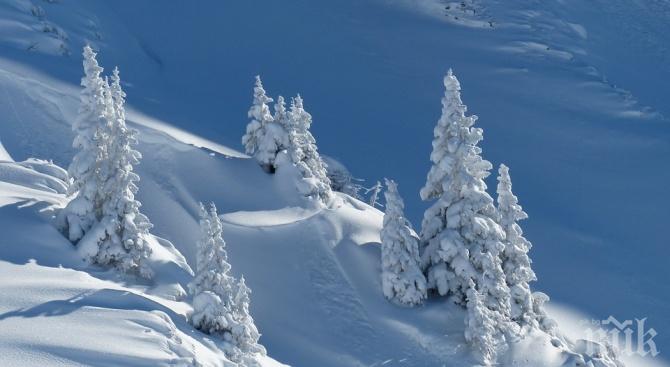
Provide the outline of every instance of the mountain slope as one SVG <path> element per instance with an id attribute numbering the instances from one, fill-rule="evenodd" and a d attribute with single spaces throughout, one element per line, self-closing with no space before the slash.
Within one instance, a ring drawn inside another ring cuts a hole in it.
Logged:
<path id="1" fill-rule="evenodd" d="M 70 124 L 76 114 L 81 45 L 87 40 L 100 47 L 103 67 L 119 64 L 131 107 L 130 119 L 141 131 L 140 200 L 155 226 L 154 234 L 170 240 L 193 265 L 197 201 L 214 201 L 227 218 L 225 230 L 235 274 L 244 273 L 253 291 L 252 310 L 272 357 L 293 365 L 365 365 L 407 359 L 416 365 L 439 365 L 437 361 L 466 359 L 456 347 L 462 331 L 458 312 L 436 302 L 416 312 L 396 308 L 383 302 L 378 283 L 378 251 L 374 245 L 353 246 L 376 242 L 381 214 L 356 202 L 331 212 L 315 212 L 298 198 L 287 180 L 266 175 L 235 149 L 245 126 L 253 75 L 261 73 L 271 94 L 301 92 L 315 118 L 314 129 L 321 151 L 343 160 L 355 174 L 373 180 L 386 175 L 398 180 L 406 193 L 410 218 L 417 224 L 424 205 L 409 195 L 422 185 L 428 166 L 431 130 L 439 114 L 440 76 L 452 66 L 463 82 L 465 100 L 485 128 L 484 157 L 511 165 L 516 191 L 532 218 L 524 229 L 536 246 L 531 254 L 540 280 L 538 287 L 557 300 L 604 320 L 611 314 L 622 320 L 645 317 L 658 331 L 667 330 L 668 285 L 661 283 L 668 251 L 659 235 L 670 218 L 659 203 L 669 173 L 658 169 L 670 153 L 663 100 L 667 70 L 663 48 L 663 2 L 560 3 L 479 1 L 465 26 L 436 12 L 443 7 L 431 2 L 345 1 L 315 4 L 308 1 L 236 3 L 219 2 L 179 3 L 4 1 L 0 7 L 5 38 L 0 44 L 0 140 L 12 157 L 51 159 L 65 167 L 72 155 Z M 3 184 L 3 196 L 51 202 L 42 193 L 16 194 L 16 187 Z M 51 268 L 58 264 L 32 252 L 13 261 L 9 252 L 1 260 L 22 265 L 31 257 Z M 4 199 L 8 231 L 25 210 L 8 204 L 16 199 Z M 622 36 L 634 40 L 635 52 L 628 52 L 615 44 Z M 662 352 L 669 342 L 663 332 L 655 340 Z M 46 231 L 49 225 L 41 218 L 26 220 Z M 14 306 L 22 309 L 46 299 L 36 298 Z M 24 270 L 9 266 L 6 274 L 23 274 Z M 74 294 L 58 291 L 56 299 L 66 299 Z M 39 250 L 42 237 L 19 244 L 32 243 Z M 644 14 L 649 24 L 636 21 L 636 14 Z M 166 361 L 170 352 L 150 357 Z M 597 9 L 607 9 L 603 21 Z M 43 238 L 58 238 L 53 230 Z"/>

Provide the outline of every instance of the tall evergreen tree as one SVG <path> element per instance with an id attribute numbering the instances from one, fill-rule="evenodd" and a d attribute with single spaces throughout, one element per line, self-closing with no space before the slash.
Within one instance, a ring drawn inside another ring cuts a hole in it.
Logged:
<path id="1" fill-rule="evenodd" d="M 72 243 L 78 242 L 91 228 L 101 214 L 102 208 L 102 202 L 99 192 L 99 179 L 100 163 L 106 156 L 104 141 L 104 129 L 107 123 L 108 109 L 106 102 L 104 81 L 101 75 L 103 68 L 98 65 L 96 54 L 88 44 L 83 49 L 83 58 L 84 76 L 81 81 L 82 90 L 80 94 L 80 104 L 78 116 L 71 127 L 76 134 L 72 145 L 77 151 L 68 169 L 69 174 L 73 181 L 69 188 L 69 195 L 76 195 L 59 214 L 59 225 Z"/>
<path id="2" fill-rule="evenodd" d="M 500 223 L 506 234 L 505 249 L 502 254 L 504 274 L 511 293 L 511 318 L 522 327 L 532 325 L 536 318 L 533 312 L 533 302 L 529 283 L 537 279 L 531 267 L 531 262 L 528 253 L 532 245 L 524 236 L 518 221 L 526 219 L 528 215 L 524 212 L 512 190 L 512 184 L 508 167 L 501 163 L 499 170 L 497 196 L 498 211 L 500 215 Z"/>
<path id="3" fill-rule="evenodd" d="M 112 83 L 107 92 L 109 96 L 107 100 L 111 115 L 107 124 L 106 144 L 107 156 L 102 167 L 106 174 L 102 177 L 106 180 L 100 182 L 104 198 L 101 223 L 105 226 L 105 237 L 100 241 L 98 254 L 95 259 L 97 263 L 114 265 L 124 271 L 135 271 L 146 277 L 151 277 L 151 271 L 145 261 L 152 252 L 146 240 L 152 225 L 147 217 L 140 212 L 141 203 L 135 199 L 138 187 L 139 176 L 133 172 L 134 166 L 140 162 L 141 154 L 133 148 L 137 144 L 136 131 L 126 126 L 125 109 L 125 94 L 120 84 L 119 69 L 115 68 L 111 79 Z"/>
<path id="4" fill-rule="evenodd" d="M 96 55 L 89 46 L 84 46 L 84 70 L 79 115 L 73 126 L 76 136 L 73 144 L 78 150 L 68 170 L 74 181 L 70 188 L 72 195 L 77 194 L 58 215 L 59 223 L 71 241 L 83 247 L 93 262 L 103 265 L 111 265 L 128 272 L 135 272 L 144 277 L 150 277 L 152 272 L 146 261 L 151 252 L 146 240 L 151 225 L 147 218 L 139 212 L 140 203 L 135 198 L 139 178 L 133 171 L 133 166 L 138 163 L 141 156 L 133 147 L 136 143 L 135 131 L 127 128 L 125 120 L 125 94 L 121 88 L 118 68 L 113 72 L 111 85 L 101 75 L 102 69 L 95 60 Z"/>
<path id="5" fill-rule="evenodd" d="M 312 120 L 312 116 L 304 109 L 303 100 L 299 95 L 292 99 L 289 114 L 289 129 L 288 134 L 289 144 L 288 153 L 291 160 L 297 167 L 303 176 L 303 179 L 298 188 L 303 195 L 327 202 L 331 196 L 331 183 L 328 177 L 325 164 L 318 152 L 317 148 L 316 141 L 310 131 Z"/>
<path id="6" fill-rule="evenodd" d="M 426 297 L 426 280 L 420 269 L 419 258 L 418 239 L 413 235 L 409 223 L 404 216 L 404 203 L 398 192 L 396 182 L 386 179 L 387 190 L 385 191 L 386 207 L 381 234 L 382 280 L 383 292 L 387 299 L 408 306 L 414 306 L 423 302 Z"/>
<path id="7" fill-rule="evenodd" d="M 482 130 L 473 126 L 478 117 L 465 115 L 467 108 L 461 101 L 459 82 L 450 69 L 444 80 L 445 94 L 442 100 L 442 115 L 434 130 L 433 150 L 431 156 L 432 166 L 428 174 L 427 181 L 420 193 L 423 200 L 437 199 L 435 203 L 425 211 L 422 227 L 421 238 L 424 248 L 422 260 L 427 274 L 428 284 L 441 295 L 451 295 L 457 303 L 465 305 L 465 298 L 471 280 L 478 286 L 487 306 L 503 315 L 509 315 L 509 291 L 505 283 L 499 255 L 504 248 L 503 242 L 505 235 L 497 220 L 497 213 L 492 198 L 487 194 L 484 179 L 490 174 L 491 164 L 481 157 L 481 149 L 477 145 L 482 139 Z"/>

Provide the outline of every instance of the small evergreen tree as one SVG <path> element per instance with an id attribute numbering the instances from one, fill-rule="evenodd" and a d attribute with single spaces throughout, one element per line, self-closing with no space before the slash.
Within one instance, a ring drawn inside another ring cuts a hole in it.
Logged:
<path id="1" fill-rule="evenodd" d="M 518 203 L 518 199 L 512 192 L 512 184 L 508 167 L 501 163 L 499 170 L 497 193 L 498 211 L 500 215 L 500 223 L 506 234 L 505 249 L 502 255 L 505 277 L 511 292 L 511 318 L 522 327 L 532 325 L 536 318 L 533 312 L 533 301 L 529 283 L 537 279 L 531 267 L 531 262 L 528 253 L 532 245 L 524 236 L 518 221 L 529 218 Z"/>
<path id="2" fill-rule="evenodd" d="M 330 199 L 331 193 L 331 184 L 327 174 L 326 166 L 318 152 L 315 139 L 309 130 L 312 122 L 312 117 L 304 108 L 302 99 L 299 95 L 292 100 L 289 115 L 289 123 L 288 138 L 289 144 L 288 153 L 291 160 L 297 167 L 303 176 L 303 179 L 298 188 L 301 193 L 308 197 L 321 199 L 324 203 Z"/>
<path id="3" fill-rule="evenodd" d="M 194 327 L 208 334 L 217 335 L 227 342 L 226 354 L 233 360 L 238 362 L 243 361 L 245 365 L 253 365 L 253 353 L 266 354 L 265 350 L 258 342 L 260 335 L 249 312 L 249 289 L 242 278 L 238 283 L 230 273 L 231 267 L 228 261 L 223 234 L 223 226 L 214 203 L 207 210 L 201 203 L 200 208 L 200 238 L 197 244 L 198 249 L 197 256 L 196 273 L 194 278 L 188 286 L 190 293 L 193 297 L 193 312 L 189 318 Z"/>
<path id="4" fill-rule="evenodd" d="M 244 277 L 241 277 L 236 286 L 236 292 L 233 305 L 233 313 L 236 324 L 232 331 L 233 341 L 243 354 L 252 354 L 259 353 L 265 355 L 266 353 L 265 348 L 258 343 L 260 334 L 249 311 L 250 300 L 249 296 L 251 291 L 246 285 Z"/>
<path id="5" fill-rule="evenodd" d="M 386 207 L 381 234 L 382 280 L 383 292 L 387 299 L 403 305 L 414 306 L 423 302 L 426 297 L 426 280 L 421 271 L 419 261 L 418 239 L 413 235 L 409 223 L 404 216 L 404 203 L 397 190 L 397 185 L 394 181 L 386 179 L 387 190 L 385 191 Z"/>
<path id="6" fill-rule="evenodd" d="M 200 203 L 200 238 L 197 244 L 196 273 L 194 278 L 188 286 L 190 292 L 194 299 L 194 310 L 190 320 L 194 327 L 208 334 L 217 334 L 228 340 L 232 339 L 231 331 L 233 326 L 232 313 L 232 297 L 235 285 L 234 278 L 229 274 L 231 267 L 228 261 L 224 240 L 222 234 L 222 225 L 217 213 L 215 205 L 211 204 L 209 211 Z"/>
<path id="7" fill-rule="evenodd" d="M 288 144 L 288 138 L 286 130 L 282 124 L 286 119 L 286 114 L 284 102 L 282 97 L 275 106 L 275 110 L 276 118 L 282 122 L 276 121 L 270 112 L 268 104 L 272 102 L 272 98 L 267 96 L 262 84 L 260 77 L 256 75 L 256 83 L 254 89 L 254 96 L 253 103 L 248 113 L 248 115 L 251 120 L 247 126 L 246 133 L 242 139 L 246 153 L 251 155 L 256 159 L 266 172 L 272 172 L 276 169 L 275 160 L 278 153 L 285 149 Z"/>
<path id="8" fill-rule="evenodd" d="M 78 116 L 71 127 L 76 134 L 72 145 L 77 151 L 68 169 L 69 174 L 73 181 L 69 188 L 68 195 L 76 195 L 59 214 L 58 222 L 62 230 L 73 243 L 78 242 L 91 228 L 101 214 L 102 202 L 99 191 L 99 178 L 100 162 L 106 155 L 104 143 L 103 130 L 107 122 L 108 108 L 106 102 L 104 81 L 101 75 L 103 69 L 97 63 L 96 54 L 88 44 L 83 48 L 83 59 L 84 75 L 81 81 L 82 90 L 80 94 L 80 104 Z"/>
<path id="9" fill-rule="evenodd" d="M 467 306 L 467 314 L 465 322 L 466 326 L 465 331 L 465 339 L 470 345 L 474 353 L 477 360 L 481 363 L 488 366 L 494 364 L 496 360 L 498 351 L 504 339 L 499 330 L 496 324 L 497 316 L 486 306 L 481 293 L 476 288 L 474 282 L 469 281 L 466 298 Z"/>
<path id="10" fill-rule="evenodd" d="M 473 126 L 477 117 L 464 115 L 467 109 L 460 99 L 460 84 L 450 69 L 444 80 L 445 94 L 442 100 L 442 115 L 435 128 L 431 160 L 433 164 L 428 174 L 427 182 L 420 192 L 422 200 L 438 199 L 433 205 L 426 210 L 422 225 L 421 238 L 424 248 L 422 260 L 426 272 L 429 287 L 436 290 L 441 295 L 451 295 L 457 304 L 466 305 L 465 298 L 471 283 L 477 285 L 487 306 L 498 313 L 501 321 L 509 314 L 509 291 L 506 285 L 499 255 L 503 249 L 504 232 L 497 222 L 497 213 L 492 199 L 487 193 L 484 178 L 488 176 L 492 165 L 481 157 L 481 149 L 477 145 L 482 139 L 482 130 Z"/>
<path id="11" fill-rule="evenodd" d="M 555 337 L 557 329 L 557 325 L 555 321 L 549 317 L 544 308 L 545 303 L 549 301 L 549 297 L 545 294 L 541 292 L 533 292 L 532 295 L 533 314 L 538 323 L 539 329 Z"/>

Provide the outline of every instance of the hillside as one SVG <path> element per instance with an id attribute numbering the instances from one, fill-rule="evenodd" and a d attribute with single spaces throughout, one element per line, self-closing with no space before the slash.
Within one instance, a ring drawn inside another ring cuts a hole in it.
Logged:
<path id="1" fill-rule="evenodd" d="M 313 130 L 322 153 L 336 158 L 369 185 L 386 176 L 399 181 L 411 219 L 417 227 L 426 204 L 417 199 L 429 165 L 431 131 L 440 113 L 441 77 L 452 66 L 463 83 L 465 100 L 485 131 L 484 156 L 495 164 L 504 162 L 513 169 L 517 194 L 531 218 L 523 227 L 534 246 L 531 254 L 539 280 L 535 287 L 552 296 L 552 314 L 569 334 L 584 319 L 644 319 L 660 333 L 654 340 L 662 355 L 636 363 L 661 366 L 668 340 L 670 289 L 662 280 L 669 251 L 660 235 L 670 218 L 664 208 L 663 184 L 670 178 L 662 168 L 670 154 L 666 104 L 668 4 L 660 1 L 563 2 L 469 1 L 465 10 L 431 1 L 346 0 L 335 2 L 284 1 L 179 3 L 15 0 L 0 3 L 0 116 L 0 225 L 2 229 L 0 260 L 0 358 L 6 366 L 45 365 L 221 365 L 221 352 L 185 322 L 190 305 L 181 297 L 195 261 L 198 202 L 213 201 L 224 215 L 224 231 L 234 275 L 244 275 L 252 291 L 252 312 L 270 356 L 263 366 L 414 366 L 473 365 L 463 345 L 463 311 L 436 298 L 420 309 L 402 309 L 384 301 L 379 280 L 379 234 L 383 213 L 343 194 L 331 209 L 316 209 L 297 194 L 289 177 L 266 174 L 239 149 L 249 107 L 254 74 L 261 74 L 271 96 L 302 94 L 315 120 Z M 144 284 L 83 263 L 72 245 L 52 227 L 50 215 L 65 204 L 63 171 L 73 157 L 71 124 L 77 113 L 81 68 L 80 49 L 87 41 L 96 45 L 106 72 L 119 65 L 128 95 L 129 122 L 141 132 L 140 201 L 154 225 L 157 282 Z M 541 335 L 516 345 L 502 362 L 510 366 L 569 366 L 578 359 L 563 350 Z"/>

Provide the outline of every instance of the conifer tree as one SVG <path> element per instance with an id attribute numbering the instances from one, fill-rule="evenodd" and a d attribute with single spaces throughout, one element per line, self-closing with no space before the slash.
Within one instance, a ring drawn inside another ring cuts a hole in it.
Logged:
<path id="1" fill-rule="evenodd" d="M 404 203 L 398 192 L 396 182 L 386 179 L 387 190 L 385 191 L 386 207 L 381 234 L 382 280 L 383 292 L 387 299 L 403 305 L 414 306 L 423 302 L 427 295 L 425 278 L 420 269 L 419 258 L 418 240 L 413 234 L 409 223 L 404 216 Z"/>
<path id="2" fill-rule="evenodd" d="M 327 202 L 330 198 L 331 194 L 331 183 L 327 173 L 326 166 L 318 152 L 316 142 L 313 136 L 309 130 L 312 122 L 312 117 L 304 108 L 302 99 L 299 95 L 292 99 L 289 114 L 289 123 L 288 140 L 289 142 L 288 153 L 291 160 L 301 172 L 303 179 L 298 188 L 301 193 L 306 196 Z"/>
<path id="3" fill-rule="evenodd" d="M 189 290 L 194 299 L 193 303 L 194 309 L 190 322 L 198 329 L 209 334 L 218 334 L 228 339 L 232 338 L 231 330 L 233 325 L 232 314 L 232 300 L 235 283 L 233 277 L 229 274 L 231 267 L 228 261 L 224 240 L 222 234 L 222 225 L 215 207 L 213 203 L 208 210 L 200 203 L 200 238 L 197 244 L 196 274 L 189 286 Z"/>
<path id="4" fill-rule="evenodd" d="M 545 293 L 539 292 L 532 293 L 533 314 L 538 323 L 539 329 L 553 336 L 557 333 L 557 323 L 551 318 L 547 314 L 544 306 L 546 302 L 548 302 L 550 298 Z"/>
<path id="5" fill-rule="evenodd" d="M 495 364 L 498 352 L 503 347 L 504 337 L 501 333 L 500 329 L 496 324 L 497 315 L 486 306 L 482 294 L 477 290 L 474 282 L 470 280 L 466 295 L 467 311 L 465 333 L 465 338 L 471 347 L 477 360 L 484 365 L 488 366 Z"/>
<path id="6" fill-rule="evenodd" d="M 277 101 L 274 106 L 274 111 L 273 120 L 277 123 L 285 130 L 287 134 L 290 127 L 290 123 L 289 116 L 288 112 L 286 108 L 285 98 L 281 95 L 277 97 Z M 288 146 L 288 141 L 286 142 Z M 288 135 L 287 138 L 288 139 Z"/>
<path id="7" fill-rule="evenodd" d="M 524 212 L 512 190 L 512 184 L 508 167 L 501 163 L 499 170 L 497 196 L 498 211 L 500 215 L 500 223 L 506 234 L 505 249 L 502 254 L 503 265 L 506 281 L 511 293 L 511 318 L 522 327 L 532 325 L 536 318 L 533 312 L 533 301 L 529 283 L 537 279 L 531 267 L 531 262 L 528 253 L 532 245 L 524 236 L 518 221 L 528 218 L 528 215 Z"/>
<path id="8" fill-rule="evenodd" d="M 246 365 L 255 365 L 253 355 L 259 353 L 265 355 L 265 349 L 257 342 L 260 336 L 249 311 L 249 289 L 242 278 L 237 283 L 230 273 L 231 267 L 228 261 L 223 234 L 223 226 L 214 203 L 207 210 L 201 203 L 200 208 L 200 238 L 197 244 L 198 248 L 195 278 L 188 285 L 190 293 L 193 297 L 193 312 L 190 317 L 192 325 L 203 332 L 221 337 L 227 344 L 226 353 L 233 361 L 242 362 Z"/>
<path id="9" fill-rule="evenodd" d="M 258 343 L 260 335 L 249 310 L 251 290 L 246 285 L 244 277 L 241 276 L 236 286 L 236 292 L 233 302 L 233 314 L 236 321 L 236 325 L 232 330 L 232 335 L 234 343 L 240 350 L 244 354 L 252 354 L 259 353 L 265 355 L 266 353 L 265 348 Z"/>
<path id="10" fill-rule="evenodd" d="M 123 271 L 137 273 L 144 277 L 151 277 L 152 273 L 146 261 L 152 251 L 146 241 L 151 225 L 147 217 L 139 212 L 140 203 L 135 198 L 139 178 L 132 170 L 142 156 L 132 147 L 137 144 L 136 132 L 125 125 L 125 94 L 121 88 L 118 68 L 113 71 L 111 86 L 107 78 L 101 76 L 102 69 L 95 60 L 96 55 L 89 46 L 84 46 L 84 70 L 79 115 L 73 126 L 76 136 L 73 145 L 79 150 L 74 157 L 69 169 L 73 182 L 70 188 L 70 195 L 76 195 L 58 215 L 59 224 L 72 242 L 83 248 L 93 262 L 103 265 L 112 265 Z"/>
<path id="11" fill-rule="evenodd" d="M 473 126 L 477 117 L 465 115 L 467 108 L 462 102 L 460 96 L 460 84 L 450 69 L 444 80 L 445 94 L 442 100 L 442 116 L 435 127 L 431 161 L 433 165 L 428 173 L 427 182 L 420 192 L 422 200 L 437 200 L 425 212 L 422 225 L 421 240 L 424 247 L 422 258 L 429 286 L 439 294 L 452 296 L 456 303 L 466 306 L 466 296 L 471 284 L 475 284 L 482 296 L 483 303 L 495 313 L 502 323 L 509 314 L 509 290 L 505 282 L 501 264 L 500 254 L 504 248 L 503 242 L 505 235 L 497 220 L 497 213 L 492 199 L 486 191 L 484 180 L 489 174 L 492 165 L 481 157 L 481 149 L 477 145 L 482 139 L 482 130 Z"/>
<path id="12" fill-rule="evenodd" d="M 125 113 L 125 94 L 120 84 L 119 69 L 115 68 L 113 72 L 111 86 L 107 89 L 109 97 L 107 99 L 111 114 L 107 126 L 106 140 L 107 150 L 107 156 L 102 167 L 106 173 L 103 177 L 104 181 L 100 182 L 103 194 L 102 218 L 101 222 L 105 227 L 106 235 L 99 244 L 99 251 L 95 259 L 97 263 L 113 265 L 126 272 L 135 271 L 145 277 L 151 277 L 152 272 L 145 262 L 152 252 L 146 240 L 152 225 L 147 217 L 139 211 L 141 204 L 135 197 L 138 187 L 139 176 L 133 172 L 134 166 L 140 162 L 141 154 L 133 148 L 137 144 L 136 131 L 126 126 Z"/>
<path id="13" fill-rule="evenodd" d="M 102 206 L 102 200 L 99 194 L 99 177 L 100 163 L 106 155 L 104 143 L 104 128 L 107 123 L 108 109 L 106 102 L 104 81 L 101 75 L 103 69 L 98 64 L 95 53 L 90 46 L 86 45 L 83 51 L 84 76 L 81 81 L 80 105 L 78 115 L 72 126 L 75 135 L 73 146 L 77 151 L 68 169 L 69 176 L 73 179 L 68 191 L 69 195 L 76 195 L 59 214 L 58 222 L 62 230 L 73 243 L 78 242 L 91 228 L 101 214 Z"/>
<path id="14" fill-rule="evenodd" d="M 251 155 L 256 159 L 266 172 L 274 172 L 276 168 L 275 161 L 277 154 L 285 149 L 288 144 L 288 136 L 284 126 L 276 120 L 271 113 L 269 104 L 274 100 L 267 96 L 262 84 L 260 76 L 256 76 L 256 83 L 254 89 L 254 96 L 252 105 L 247 114 L 251 120 L 247 126 L 246 133 L 242 139 L 246 153 Z M 282 99 L 275 105 L 275 109 L 278 119 L 286 120 L 283 98 L 279 97 Z"/>

